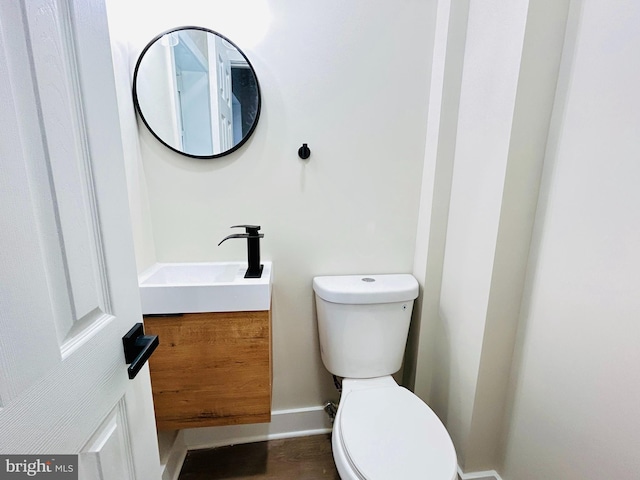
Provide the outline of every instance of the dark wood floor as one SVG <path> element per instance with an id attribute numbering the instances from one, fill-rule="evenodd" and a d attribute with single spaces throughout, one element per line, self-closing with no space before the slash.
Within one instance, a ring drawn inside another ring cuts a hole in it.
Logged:
<path id="1" fill-rule="evenodd" d="M 221 447 L 212 449 L 197 450 L 188 452 L 178 480 L 213 480 L 217 479 L 254 480 L 292 479 L 299 480 L 340 480 L 332 458 L 330 435 L 315 435 L 317 436 L 302 437 Z"/>

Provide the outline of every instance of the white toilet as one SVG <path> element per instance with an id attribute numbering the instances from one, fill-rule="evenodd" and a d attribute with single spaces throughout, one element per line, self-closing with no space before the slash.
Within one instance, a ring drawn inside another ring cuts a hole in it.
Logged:
<path id="1" fill-rule="evenodd" d="M 456 480 L 457 464 L 454 446 L 443 424 L 429 407 L 410 391 L 398 385 L 391 375 L 400 369 L 408 333 L 413 303 L 418 294 L 418 283 L 413 276 L 406 274 L 390 275 L 360 275 L 315 277 L 313 283 L 316 299 L 321 356 L 326 368 L 337 377 L 343 377 L 341 398 L 334 422 L 332 441 L 333 457 L 342 480 Z"/>

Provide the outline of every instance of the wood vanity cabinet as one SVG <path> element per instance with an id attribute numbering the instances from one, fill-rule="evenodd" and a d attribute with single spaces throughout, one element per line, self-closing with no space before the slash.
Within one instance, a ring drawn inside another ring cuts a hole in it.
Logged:
<path id="1" fill-rule="evenodd" d="M 172 430 L 199 427 L 269 422 L 271 414 L 272 372 L 271 357 L 271 311 L 251 312 L 197 313 L 172 316 L 144 316 L 145 334 L 159 336 L 160 344 L 149 360 L 156 421 L 159 430 Z"/>

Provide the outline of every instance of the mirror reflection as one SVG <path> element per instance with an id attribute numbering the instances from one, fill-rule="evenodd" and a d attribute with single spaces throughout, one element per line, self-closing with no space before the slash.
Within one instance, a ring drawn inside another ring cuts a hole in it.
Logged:
<path id="1" fill-rule="evenodd" d="M 147 45 L 139 57 L 134 74 L 134 102 L 143 121 L 156 138 L 173 150 L 191 157 L 204 158 L 213 158 L 225 155 L 239 148 L 254 131 L 259 117 L 261 101 L 257 77 L 245 54 L 227 38 L 210 30 L 199 27 L 181 27 L 158 36 Z"/>

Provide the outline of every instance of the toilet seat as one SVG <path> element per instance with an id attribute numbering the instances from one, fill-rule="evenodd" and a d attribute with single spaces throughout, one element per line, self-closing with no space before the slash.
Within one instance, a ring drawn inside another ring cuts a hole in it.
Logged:
<path id="1" fill-rule="evenodd" d="M 340 439 L 349 462 L 353 469 L 361 478 L 369 480 L 387 480 L 391 478 L 441 480 L 450 480 L 455 477 L 457 465 L 455 451 L 449 435 L 440 420 L 430 408 L 416 396 L 405 388 L 397 386 L 384 386 L 348 391 L 341 401 L 340 430 Z"/>

